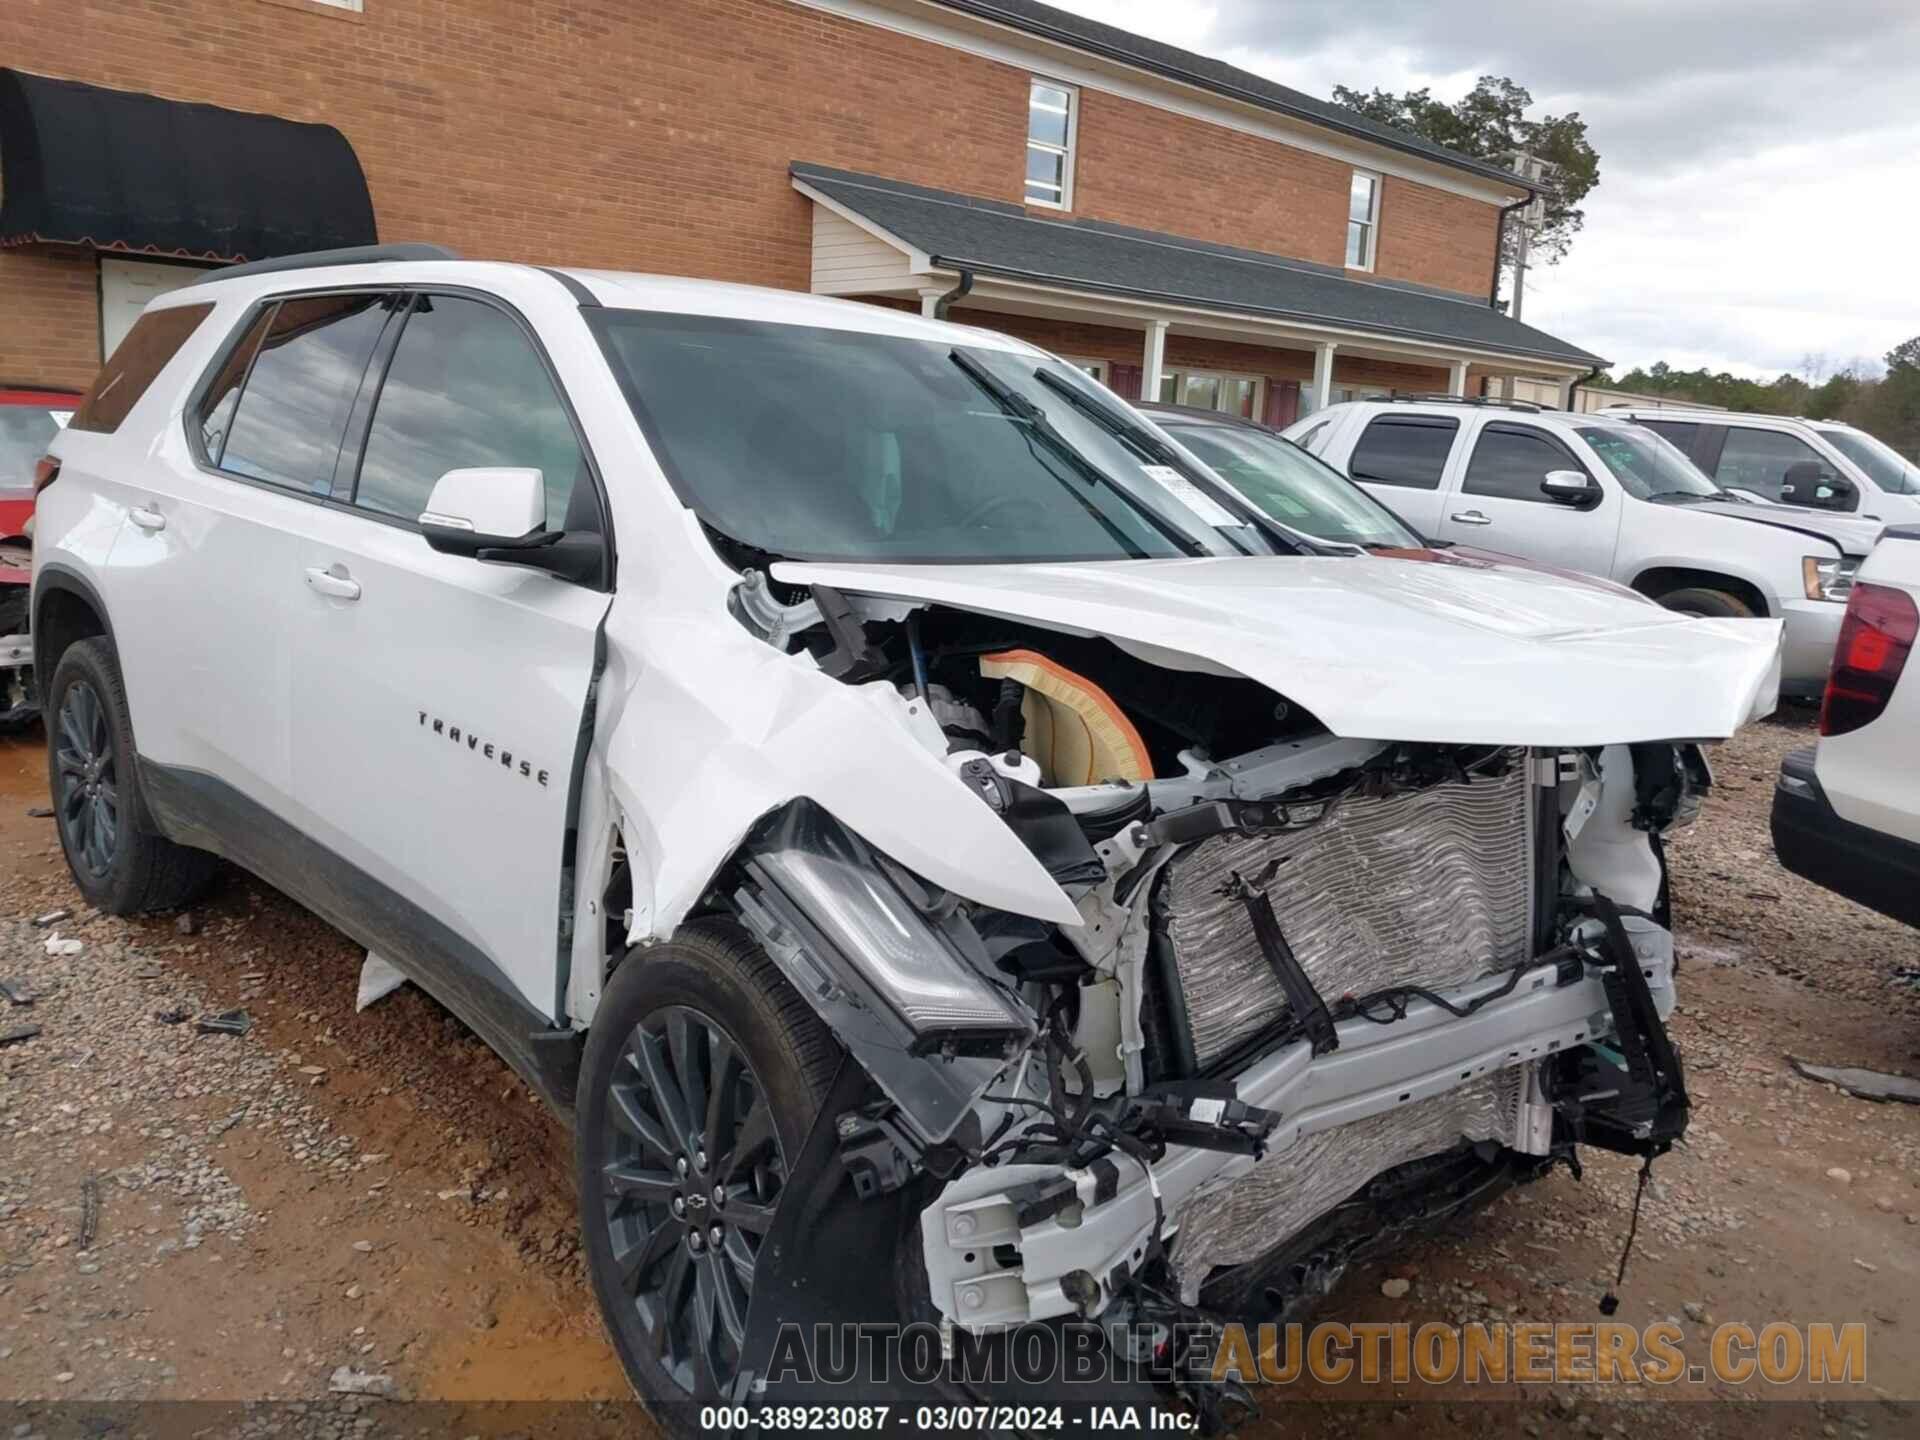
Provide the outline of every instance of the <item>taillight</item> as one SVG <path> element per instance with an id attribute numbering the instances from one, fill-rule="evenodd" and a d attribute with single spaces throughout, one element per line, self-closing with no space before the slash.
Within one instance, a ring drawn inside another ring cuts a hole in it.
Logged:
<path id="1" fill-rule="evenodd" d="M 49 453 L 43 456 L 36 464 L 34 473 L 33 488 L 36 495 L 56 479 L 60 470 L 60 460 Z"/>
<path id="2" fill-rule="evenodd" d="M 1911 596 L 1902 589 L 1855 581 L 1849 596 L 1822 704 L 1820 732 L 1823 736 L 1841 735 L 1858 729 L 1876 719 L 1887 707 L 1920 630 L 1920 612 Z"/>

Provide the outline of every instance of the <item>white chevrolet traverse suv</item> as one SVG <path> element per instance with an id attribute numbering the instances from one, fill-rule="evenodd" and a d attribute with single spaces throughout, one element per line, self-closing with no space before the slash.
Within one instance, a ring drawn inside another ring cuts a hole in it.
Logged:
<path id="1" fill-rule="evenodd" d="M 1685 1128 L 1685 1082 L 1661 1021 L 1674 1001 L 1660 839 L 1711 783 L 1693 740 L 1724 736 L 1774 703 L 1779 624 L 1690 620 L 1610 588 L 1418 550 L 1378 553 L 1281 525 L 1074 367 L 1014 339 L 873 306 L 689 280 L 460 261 L 412 247 L 245 265 L 154 300 L 41 465 L 33 623 L 60 836 L 79 889 L 114 914 L 182 904 L 222 855 L 277 885 L 412 977 L 482 1035 L 575 1126 L 584 1250 L 610 1333 L 637 1389 L 677 1432 L 697 1430 L 701 1403 L 771 1401 L 795 1380 L 768 1359 L 786 1321 L 894 1322 L 941 1336 L 917 1394 L 979 1393 L 946 1356 L 1094 1321 L 1099 1344 L 1221 1314 L 1267 1317 L 1309 1303 L 1351 1259 L 1596 1146 L 1651 1157 Z M 839 1392 L 872 1403 L 908 1382 L 898 1370 Z M 1147 1345 L 1176 1386 L 1188 1352 Z"/>

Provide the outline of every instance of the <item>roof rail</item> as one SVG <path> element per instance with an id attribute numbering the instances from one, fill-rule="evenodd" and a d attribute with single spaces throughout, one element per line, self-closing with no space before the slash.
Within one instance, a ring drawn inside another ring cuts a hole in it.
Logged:
<path id="1" fill-rule="evenodd" d="M 1511 410 L 1528 413 L 1540 413 L 1549 408 L 1530 401 L 1479 396 L 1462 396 L 1443 393 L 1428 393 L 1392 391 L 1387 398 L 1393 402 L 1428 403 L 1441 403 Z"/>
<path id="2" fill-rule="evenodd" d="M 207 280 L 253 276 L 320 267 L 388 262 L 445 261 L 462 259 L 456 251 L 440 245 L 418 242 L 406 242 L 386 245 L 357 246 L 279 256 L 240 264 L 209 273 Z"/>

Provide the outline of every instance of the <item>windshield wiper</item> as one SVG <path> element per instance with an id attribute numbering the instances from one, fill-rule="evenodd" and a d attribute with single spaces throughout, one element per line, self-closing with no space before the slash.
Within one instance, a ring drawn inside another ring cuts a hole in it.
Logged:
<path id="1" fill-rule="evenodd" d="M 1125 489 L 1061 435 L 1045 412 L 1033 401 L 1012 388 L 974 358 L 957 348 L 950 351 L 950 359 L 1010 417 L 1025 425 L 1031 442 L 1035 439 L 1094 486 L 1104 486 L 1120 496 L 1125 503 L 1189 556 L 1203 556 L 1209 553 L 1201 543 L 1158 514 Z M 1111 520 L 1083 499 L 1083 503 L 1093 516 L 1124 541 Z"/>
<path id="2" fill-rule="evenodd" d="M 1330 554 L 1353 554 L 1360 548 L 1352 542 L 1326 540 L 1297 531 L 1234 494 L 1219 495 L 1209 477 L 1198 473 L 1180 452 L 1151 431 L 1081 391 L 1071 380 L 1044 369 L 1035 369 L 1036 379 L 1106 430 L 1141 453 L 1143 457 L 1176 470 L 1225 509 L 1270 540 L 1299 553 Z"/>

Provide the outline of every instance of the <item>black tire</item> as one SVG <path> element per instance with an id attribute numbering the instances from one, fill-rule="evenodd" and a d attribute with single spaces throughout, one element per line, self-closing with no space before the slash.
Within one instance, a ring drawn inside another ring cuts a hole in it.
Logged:
<path id="1" fill-rule="evenodd" d="M 110 914 L 124 916 L 178 908 L 203 894 L 218 868 L 215 856 L 174 843 L 158 833 L 144 803 L 127 700 L 113 650 L 104 638 L 91 638 L 74 643 L 59 657 L 45 703 L 50 794 L 61 841 L 74 881 L 89 904 Z"/>
<path id="2" fill-rule="evenodd" d="M 818 1114 L 841 1054 L 823 1023 L 748 935 L 733 922 L 708 921 L 688 926 L 670 944 L 631 953 L 617 968 L 596 1009 L 581 1066 L 576 1116 L 576 1168 L 587 1269 L 610 1336 L 633 1387 L 668 1434 L 696 1435 L 699 1405 L 720 1400 L 738 1362 L 737 1324 L 744 1321 L 753 1261 L 783 1184 Z M 730 1076 L 725 1106 L 709 1105 L 715 1068 Z M 657 1098 L 671 1091 L 706 1111 L 698 1122 L 684 1115 L 691 1105 Z M 743 1063 L 737 1072 L 721 1057 L 724 1045 Z"/>
<path id="3" fill-rule="evenodd" d="M 1703 617 L 1724 618 L 1754 618 L 1755 611 L 1742 600 L 1726 592 L 1702 587 L 1673 590 L 1658 597 L 1658 603 L 1664 607 L 1677 612 Z"/>

